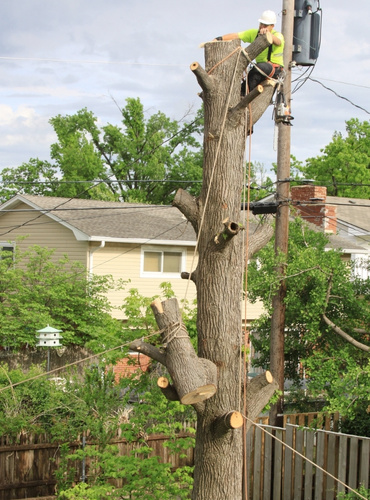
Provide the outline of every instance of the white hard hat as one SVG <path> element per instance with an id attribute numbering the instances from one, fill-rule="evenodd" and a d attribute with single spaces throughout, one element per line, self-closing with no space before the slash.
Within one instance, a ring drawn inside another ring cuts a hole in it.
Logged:
<path id="1" fill-rule="evenodd" d="M 266 25 L 275 25 L 276 23 L 276 15 L 273 11 L 269 10 L 267 10 L 263 12 L 261 17 L 258 22 Z"/>

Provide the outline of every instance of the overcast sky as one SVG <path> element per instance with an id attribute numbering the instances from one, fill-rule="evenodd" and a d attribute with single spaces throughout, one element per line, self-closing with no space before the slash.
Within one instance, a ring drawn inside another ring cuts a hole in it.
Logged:
<path id="1" fill-rule="evenodd" d="M 123 107 L 127 97 L 139 97 L 148 113 L 161 111 L 177 121 L 192 108 L 195 114 L 201 103 L 197 93 L 201 90 L 188 66 L 196 60 L 204 67 L 204 52 L 198 45 L 221 34 L 257 27 L 262 10 L 273 9 L 278 15 L 277 29 L 281 28 L 282 0 L 259 1 L 243 0 L 77 0 L 17 0 L 1 3 L 0 12 L 0 90 L 0 168 L 18 166 L 32 158 L 49 159 L 50 145 L 56 140 L 48 120 L 58 114 L 72 114 L 85 107 L 98 117 L 100 124 L 121 122 L 118 106 Z M 311 76 L 343 97 L 370 112 L 370 79 L 369 0 L 321 0 L 323 27 L 320 56 Z M 345 121 L 353 117 L 368 121 L 370 115 L 314 82 L 308 80 L 293 96 L 292 152 L 300 161 L 317 154 L 330 141 L 334 131 L 345 131 Z M 255 127 L 251 154 L 253 162 L 262 162 L 268 170 L 277 159 L 273 146 L 274 125 L 271 106 Z M 293 74 L 293 80 L 303 74 L 298 68 Z"/>

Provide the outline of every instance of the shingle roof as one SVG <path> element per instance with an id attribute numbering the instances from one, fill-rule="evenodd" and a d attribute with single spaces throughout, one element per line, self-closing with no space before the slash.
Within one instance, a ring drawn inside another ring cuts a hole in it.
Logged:
<path id="1" fill-rule="evenodd" d="M 170 206 L 157 206 L 93 200 L 75 199 L 26 195 L 17 195 L 2 206 L 6 208 L 24 202 L 28 204 L 35 209 L 48 210 L 47 214 L 65 223 L 82 232 L 88 237 L 99 237 L 117 239 L 135 239 L 184 241 L 192 242 L 196 240 L 195 231 L 178 209 Z"/>
<path id="2" fill-rule="evenodd" d="M 192 227 L 178 209 L 170 206 L 137 204 L 68 198 L 25 195 L 17 195 L 2 205 L 0 209 L 7 209 L 23 202 L 28 204 L 35 209 L 46 210 L 49 215 L 83 233 L 87 239 L 100 239 L 105 238 L 115 240 L 146 240 L 150 242 L 168 241 L 195 244 L 196 236 Z M 343 237 L 336 235 L 330 235 L 328 247 L 335 248 L 358 250 L 363 250 L 354 237 Z M 340 219 L 344 221 L 347 213 L 349 223 L 354 224 L 355 205 L 345 198 L 329 197 L 326 202 L 335 204 L 347 200 L 348 205 L 342 204 L 337 208 L 341 210 Z M 370 201 L 366 200 L 357 200 L 359 205 L 365 205 L 365 207 L 356 207 L 369 211 Z M 369 221 L 363 218 L 364 211 L 361 211 L 359 222 L 362 228 L 366 222 L 369 226 Z M 251 221 L 251 228 L 257 225 Z M 319 230 L 314 225 L 312 229 Z"/>
<path id="3" fill-rule="evenodd" d="M 367 232 L 370 232 L 370 200 L 364 199 L 349 198 L 341 197 L 327 196 L 325 203 L 336 206 L 337 216 L 337 221 L 342 221 L 350 225 L 354 226 Z"/>

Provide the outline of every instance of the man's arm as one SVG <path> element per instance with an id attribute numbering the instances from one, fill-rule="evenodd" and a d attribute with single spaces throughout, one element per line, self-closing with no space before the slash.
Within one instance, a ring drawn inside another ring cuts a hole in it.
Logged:
<path id="1" fill-rule="evenodd" d="M 273 44 L 277 46 L 280 46 L 282 42 L 280 38 L 274 34 L 272 33 L 271 33 L 273 41 Z M 267 27 L 263 27 L 259 29 L 259 34 L 265 34 L 268 32 L 272 32 L 270 31 L 272 30 Z"/>
<path id="2" fill-rule="evenodd" d="M 216 41 L 229 41 L 237 39 L 239 39 L 239 37 L 238 33 L 229 33 L 219 37 L 217 37 L 213 40 Z"/>

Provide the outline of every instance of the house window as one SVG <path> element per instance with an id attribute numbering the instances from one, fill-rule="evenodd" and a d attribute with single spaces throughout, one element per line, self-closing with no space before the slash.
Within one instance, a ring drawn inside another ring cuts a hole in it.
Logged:
<path id="1" fill-rule="evenodd" d="M 164 248 L 146 247 L 142 249 L 142 277 L 179 277 L 185 266 L 185 251 L 180 249 L 168 248 Z"/>
<path id="2" fill-rule="evenodd" d="M 14 260 L 14 248 L 15 250 L 14 244 L 9 243 L 5 242 L 0 242 L 0 259 L 9 259 Z"/>

